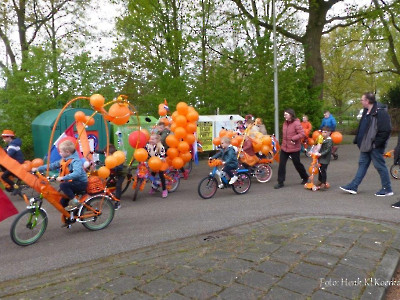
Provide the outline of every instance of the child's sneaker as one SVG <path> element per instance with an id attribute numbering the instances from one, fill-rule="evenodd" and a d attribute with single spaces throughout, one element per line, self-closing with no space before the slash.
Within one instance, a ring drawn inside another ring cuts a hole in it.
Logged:
<path id="1" fill-rule="evenodd" d="M 155 192 L 155 190 L 152 186 L 149 192 L 150 195 L 153 195 Z"/>
<path id="2" fill-rule="evenodd" d="M 65 208 L 67 211 L 71 211 L 75 209 L 81 204 L 78 199 L 75 198 L 70 201 L 70 205 L 69 205 Z"/>
<path id="3" fill-rule="evenodd" d="M 231 185 L 235 183 L 237 181 L 238 177 L 236 175 L 234 176 L 230 179 L 229 184 Z"/>
<path id="4" fill-rule="evenodd" d="M 223 187 L 224 189 L 224 183 L 223 185 L 222 183 L 218 185 L 218 188 L 222 189 Z"/>
<path id="5" fill-rule="evenodd" d="M 163 190 L 162 193 L 162 198 L 166 198 L 168 195 L 168 190 Z"/>

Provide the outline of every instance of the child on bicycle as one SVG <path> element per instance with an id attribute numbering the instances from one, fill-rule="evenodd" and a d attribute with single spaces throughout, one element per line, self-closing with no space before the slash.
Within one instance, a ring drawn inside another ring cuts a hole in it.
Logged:
<path id="1" fill-rule="evenodd" d="M 318 154 L 319 156 L 318 161 L 320 165 L 319 170 L 318 179 L 319 183 L 316 185 L 319 185 L 321 191 L 322 190 L 326 188 L 327 178 L 327 169 L 330 162 L 332 149 L 333 145 L 333 142 L 330 135 L 331 135 L 331 131 L 329 127 L 323 127 L 321 133 L 323 140 Z"/>
<path id="2" fill-rule="evenodd" d="M 161 141 L 161 137 L 159 134 L 153 133 L 150 137 L 148 143 L 144 146 L 147 151 L 149 155 L 149 157 L 154 157 L 154 156 L 158 157 L 163 160 L 166 156 L 166 152 L 164 147 Z M 166 198 L 168 195 L 168 191 L 166 188 L 166 183 L 163 170 L 158 172 L 160 178 L 162 189 L 162 198 Z M 153 186 L 153 184 L 149 193 L 153 195 L 157 187 Z M 156 176 L 156 172 L 151 172 L 152 176 Z"/>
<path id="3" fill-rule="evenodd" d="M 80 203 L 75 194 L 86 190 L 88 182 L 88 178 L 83 166 L 83 164 L 76 150 L 74 142 L 66 140 L 59 144 L 59 151 L 62 159 L 49 165 L 49 170 L 60 169 L 60 172 L 56 180 L 60 182 L 60 190 L 64 193 L 67 198 L 61 199 L 60 204 L 68 211 L 74 210 Z M 48 166 L 44 165 L 37 168 L 33 168 L 32 171 L 44 172 Z M 69 206 L 67 206 L 69 201 L 71 201 Z"/>
<path id="4" fill-rule="evenodd" d="M 4 142 L 8 145 L 5 150 L 9 156 L 17 161 L 22 164 L 24 162 L 24 158 L 23 154 L 21 150 L 22 143 L 20 138 L 16 137 L 15 136 L 14 132 L 11 130 L 3 130 L 2 134 L 2 138 Z M 4 172 L 0 178 L 10 186 L 5 189 L 9 192 L 13 192 L 14 190 L 14 182 L 9 178 L 14 175 L 8 170 L 3 167 L 2 168 Z"/>
<path id="5" fill-rule="evenodd" d="M 237 155 L 235 150 L 231 144 L 231 140 L 229 137 L 225 136 L 221 138 L 221 150 L 209 159 L 213 159 L 220 158 L 223 162 L 224 166 L 222 170 L 223 171 L 227 174 L 230 178 L 229 184 L 233 184 L 237 181 L 238 177 L 235 175 L 234 177 L 233 170 L 234 170 L 238 168 L 238 162 Z M 223 183 L 219 183 L 219 188 L 223 187 Z"/>

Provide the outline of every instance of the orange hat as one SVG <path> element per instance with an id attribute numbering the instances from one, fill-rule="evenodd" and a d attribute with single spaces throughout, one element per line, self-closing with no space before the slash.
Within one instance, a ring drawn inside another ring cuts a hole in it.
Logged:
<path id="1" fill-rule="evenodd" d="M 13 131 L 11 130 L 5 129 L 4 131 L 3 129 L 2 136 L 3 137 L 14 137 L 15 135 Z"/>

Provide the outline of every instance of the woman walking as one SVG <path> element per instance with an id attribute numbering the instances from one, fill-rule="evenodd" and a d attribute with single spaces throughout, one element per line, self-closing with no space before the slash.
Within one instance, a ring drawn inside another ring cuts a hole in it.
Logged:
<path id="1" fill-rule="evenodd" d="M 278 171 L 278 182 L 273 188 L 278 189 L 284 187 L 284 183 L 286 175 L 286 167 L 287 161 L 290 156 L 294 165 L 302 180 L 301 184 L 307 183 L 309 177 L 306 171 L 304 165 L 300 161 L 301 140 L 305 137 L 305 134 L 302 126 L 300 120 L 296 118 L 294 110 L 289 108 L 284 111 L 284 118 L 285 120 L 283 124 L 282 135 L 283 136 L 280 153 L 280 159 Z"/>

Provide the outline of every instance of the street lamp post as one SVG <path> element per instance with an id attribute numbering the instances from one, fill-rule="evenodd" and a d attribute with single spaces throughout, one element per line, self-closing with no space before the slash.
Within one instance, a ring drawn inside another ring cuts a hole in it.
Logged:
<path id="1" fill-rule="evenodd" d="M 274 107 L 275 111 L 274 115 L 275 135 L 278 140 L 279 140 L 279 115 L 278 94 L 278 79 L 277 58 L 277 54 L 276 33 L 276 17 L 275 4 L 275 0 L 272 0 L 272 4 L 273 24 L 273 46 L 274 68 Z"/>

